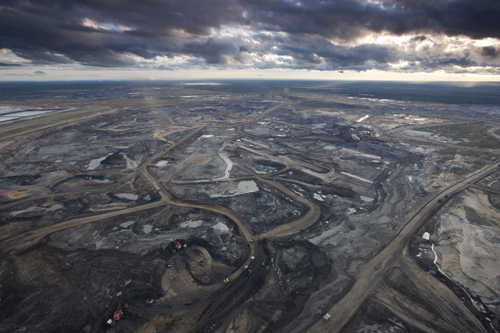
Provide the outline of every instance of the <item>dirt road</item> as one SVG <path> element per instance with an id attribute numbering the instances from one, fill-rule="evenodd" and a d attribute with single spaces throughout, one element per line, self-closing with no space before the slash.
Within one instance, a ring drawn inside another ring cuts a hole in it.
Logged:
<path id="1" fill-rule="evenodd" d="M 98 221 L 104 219 L 116 216 L 159 207 L 165 205 L 164 199 L 156 202 L 148 204 L 98 215 L 74 219 L 34 230 L 28 234 L 22 234 L 5 240 L 0 243 L 0 253 L 3 253 L 9 250 L 19 250 L 27 248 L 36 244 L 44 237 L 55 232 L 66 229 Z"/>
<path id="2" fill-rule="evenodd" d="M 329 321 L 319 321 L 307 331 L 311 333 L 340 332 L 354 316 L 366 299 L 373 295 L 387 271 L 394 263 L 406 245 L 417 230 L 437 211 L 447 202 L 446 196 L 450 197 L 458 192 L 462 191 L 470 185 L 497 170 L 499 161 L 493 164 L 477 172 L 445 190 L 435 196 L 430 200 L 406 222 L 406 224 L 394 239 L 384 249 L 357 272 L 356 281 L 350 291 L 340 301 L 327 311 L 331 316 Z M 376 265 L 379 269 L 375 270 Z"/>
<path id="3" fill-rule="evenodd" d="M 244 265 L 250 264 L 250 257 L 255 255 L 255 247 L 252 240 L 254 236 L 248 229 L 245 224 L 228 209 L 221 207 L 212 205 L 183 203 L 173 201 L 167 191 L 159 185 L 147 170 L 147 168 L 152 162 L 185 142 L 205 128 L 205 126 L 193 126 L 194 130 L 183 137 L 174 144 L 166 148 L 161 150 L 142 164 L 133 174 L 127 175 L 127 179 L 131 179 L 139 173 L 157 190 L 162 197 L 161 201 L 131 208 L 87 217 L 74 219 L 34 230 L 28 234 L 22 234 L 6 239 L 0 243 L 0 254 L 10 250 L 17 250 L 27 248 L 34 245 L 44 237 L 58 231 L 73 227 L 78 226 L 97 221 L 107 218 L 154 208 L 159 207 L 167 203 L 173 205 L 204 209 L 225 215 L 232 220 L 238 227 L 248 243 L 250 248 L 250 255 L 246 262 L 235 272 L 230 277 L 230 279 L 236 279 L 244 270 Z M 271 112 L 282 107 L 287 104 L 281 104 L 270 109 L 259 115 L 256 119 L 260 119 Z M 69 174 L 64 177 L 70 177 Z"/>
<path id="4" fill-rule="evenodd" d="M 321 210 L 319 206 L 312 202 L 296 194 L 280 183 L 258 175 L 250 169 L 240 164 L 234 163 L 240 170 L 253 176 L 253 178 L 275 188 L 289 197 L 293 200 L 301 203 L 305 205 L 309 208 L 308 212 L 302 217 L 289 223 L 284 224 L 264 233 L 257 235 L 259 239 L 270 237 L 284 237 L 292 235 L 299 232 L 315 223 L 321 215 Z"/>

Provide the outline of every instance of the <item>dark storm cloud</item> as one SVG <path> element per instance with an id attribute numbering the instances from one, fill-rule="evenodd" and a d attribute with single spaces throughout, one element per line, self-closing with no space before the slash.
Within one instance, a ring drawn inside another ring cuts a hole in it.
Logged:
<path id="1" fill-rule="evenodd" d="M 149 60 L 162 56 L 188 55 L 203 60 L 203 65 L 215 66 L 252 65 L 262 68 L 348 69 L 363 70 L 374 68 L 386 68 L 388 63 L 404 60 L 419 62 L 428 68 L 477 65 L 479 60 L 463 55 L 444 54 L 426 59 L 423 52 L 411 55 L 393 45 L 368 44 L 352 46 L 340 46 L 341 42 L 355 42 L 358 38 L 375 33 L 407 34 L 418 35 L 410 40 L 411 45 L 429 42 L 429 35 L 466 36 L 473 38 L 500 37 L 500 2 L 493 0 L 389 0 L 385 1 L 341 0 L 181 0 L 2 0 L 0 4 L 0 49 L 9 49 L 18 56 L 40 65 L 56 63 L 106 67 L 133 67 L 142 59 Z M 491 45 L 472 51 L 482 59 L 498 59 L 498 50 Z M 230 30 L 223 35 L 216 35 L 215 30 L 241 27 L 253 33 L 249 36 L 232 35 Z M 266 55 L 282 57 L 278 60 L 265 59 Z"/>
<path id="2" fill-rule="evenodd" d="M 0 62 L 0 67 L 17 67 L 21 66 L 21 64 L 9 63 Z"/>
<path id="3" fill-rule="evenodd" d="M 41 71 L 36 71 L 31 74 L 32 73 L 11 73 L 3 74 L 3 76 L 11 76 L 16 77 L 29 76 L 33 77 L 34 76 L 45 76 L 45 73 Z"/>
<path id="4" fill-rule="evenodd" d="M 490 46 L 486 46 L 488 47 L 482 47 L 480 50 L 480 54 L 483 56 L 493 58 L 497 58 L 500 54 L 500 50 Z"/>
<path id="5" fill-rule="evenodd" d="M 20 0 L 18 1 L 6 1 L 0 4 L 0 47 L 12 50 L 19 56 L 37 63 L 67 63 L 76 62 L 86 65 L 109 67 L 120 66 L 131 66 L 135 63 L 128 55 L 134 55 L 146 59 L 151 59 L 161 54 L 178 53 L 185 41 L 179 36 L 181 32 L 193 41 L 196 37 L 211 34 L 211 28 L 218 28 L 221 24 L 239 21 L 239 6 L 232 0 L 200 1 L 196 0 L 170 1 L 150 0 L 126 0 L 122 1 L 66 0 L 38 1 Z M 102 26 L 84 25 L 86 21 L 102 23 Z"/>
<path id="6" fill-rule="evenodd" d="M 207 64 L 223 64 L 227 63 L 226 55 L 234 55 L 238 53 L 240 48 L 237 45 L 232 39 L 225 39 L 209 38 L 206 42 L 202 43 L 197 42 L 195 43 L 187 43 L 183 48 L 184 53 L 200 56 L 205 59 Z"/>
<path id="7" fill-rule="evenodd" d="M 427 40 L 427 36 L 423 35 L 418 35 L 420 36 L 416 36 L 410 39 L 410 42 L 422 42 L 426 40 Z"/>
<path id="8" fill-rule="evenodd" d="M 254 41 L 245 40 L 237 36 L 232 37 L 211 37 L 203 42 L 190 42 L 186 43 L 181 51 L 184 54 L 188 54 L 197 57 L 201 57 L 205 60 L 207 64 L 227 64 L 230 59 L 238 63 L 244 64 L 246 61 L 244 54 L 258 50 L 263 53 L 267 53 L 272 45 L 266 44 L 267 45 L 256 46 Z"/>
<path id="9" fill-rule="evenodd" d="M 348 40 L 361 36 L 368 32 L 389 32 L 399 35 L 411 33 L 423 33 L 427 32 L 440 33 L 450 36 L 462 35 L 474 38 L 500 37 L 500 2 L 492 0 L 400 0 L 373 2 L 369 3 L 355 0 L 315 1 L 263 0 L 242 0 L 246 4 L 251 20 L 267 30 L 315 34 L 330 38 L 337 38 Z"/>
<path id="10" fill-rule="evenodd" d="M 165 66 L 164 65 L 160 65 L 159 67 L 158 65 L 158 69 L 164 71 L 173 71 L 173 69 Z"/>

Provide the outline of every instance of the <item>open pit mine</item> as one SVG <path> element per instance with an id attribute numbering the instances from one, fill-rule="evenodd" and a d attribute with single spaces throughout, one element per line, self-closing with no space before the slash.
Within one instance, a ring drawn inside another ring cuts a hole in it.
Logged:
<path id="1" fill-rule="evenodd" d="M 178 83 L 119 84 L 55 87 L 28 95 L 9 92 L 0 105 L 0 332 L 319 332 L 499 332 L 500 307 L 500 136 L 499 107 L 495 105 L 456 104 L 371 97 L 343 93 L 334 88 L 306 86 L 257 88 L 240 82 L 224 85 L 184 86 Z"/>

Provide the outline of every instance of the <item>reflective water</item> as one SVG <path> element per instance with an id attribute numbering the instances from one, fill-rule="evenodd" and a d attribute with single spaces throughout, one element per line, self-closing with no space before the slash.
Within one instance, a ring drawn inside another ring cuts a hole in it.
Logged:
<path id="1" fill-rule="evenodd" d="M 54 111 L 58 111 L 55 109 L 51 110 L 35 111 L 24 111 L 0 115 L 0 122 L 8 121 L 26 117 L 34 116 L 42 114 L 49 113 Z"/>

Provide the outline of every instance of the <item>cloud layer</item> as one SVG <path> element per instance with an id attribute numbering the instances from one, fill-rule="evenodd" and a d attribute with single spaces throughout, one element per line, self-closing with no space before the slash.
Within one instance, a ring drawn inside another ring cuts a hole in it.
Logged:
<path id="1" fill-rule="evenodd" d="M 0 50 L 4 54 L 11 53 L 35 65 L 62 64 L 74 66 L 121 67 L 148 67 L 160 70 L 173 70 L 186 67 L 281 68 L 320 70 L 349 70 L 362 71 L 370 69 L 405 72 L 430 72 L 437 71 L 500 74 L 500 2 L 493 0 L 309 0 L 305 1 L 275 0 L 108 0 L 3 0 L 0 4 Z M 0 56 L 0 69 L 20 65 Z"/>

